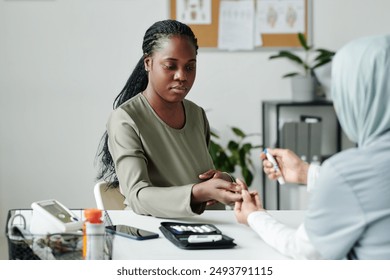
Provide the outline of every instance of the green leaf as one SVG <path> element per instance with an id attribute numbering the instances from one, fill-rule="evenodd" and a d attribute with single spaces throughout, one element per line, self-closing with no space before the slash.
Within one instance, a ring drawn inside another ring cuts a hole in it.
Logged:
<path id="1" fill-rule="evenodd" d="M 315 50 L 316 52 L 320 52 L 321 54 L 325 54 L 330 56 L 334 56 L 335 54 L 335 52 L 321 48 Z"/>
<path id="2" fill-rule="evenodd" d="M 328 60 L 323 60 L 318 63 L 311 68 L 314 69 L 315 69 L 330 62 L 332 60 L 330 59 L 326 59 Z"/>
<path id="3" fill-rule="evenodd" d="M 218 155 L 216 151 L 214 151 L 216 150 L 210 147 L 209 150 L 210 155 L 213 160 L 214 163 L 217 159 L 218 157 Z"/>
<path id="4" fill-rule="evenodd" d="M 210 130 L 210 134 L 212 137 L 219 138 L 219 137 L 215 132 L 211 131 Z"/>
<path id="5" fill-rule="evenodd" d="M 243 144 L 243 145 L 241 149 L 244 151 L 246 152 L 244 153 L 249 153 L 252 148 L 252 144 L 250 143 L 247 143 Z"/>
<path id="6" fill-rule="evenodd" d="M 235 165 L 239 165 L 239 150 L 237 149 L 235 150 L 231 150 L 231 154 L 229 158 L 230 162 Z"/>
<path id="7" fill-rule="evenodd" d="M 300 57 L 296 55 L 289 51 L 280 51 L 278 55 L 274 55 L 269 57 L 269 59 L 280 58 L 286 58 L 291 60 L 299 64 L 304 64 L 304 63 Z"/>
<path id="8" fill-rule="evenodd" d="M 217 162 L 218 166 L 220 166 L 220 169 L 224 171 L 230 172 L 232 171 L 227 171 L 226 169 L 228 169 L 230 170 L 230 164 L 229 159 L 226 153 L 225 152 L 221 152 L 218 157 Z"/>
<path id="9" fill-rule="evenodd" d="M 282 78 L 292 77 L 298 75 L 300 75 L 300 73 L 296 72 L 292 73 L 289 73 L 282 76 Z"/>
<path id="10" fill-rule="evenodd" d="M 328 61 L 328 62 L 332 60 L 332 56 L 326 55 L 319 55 L 313 59 L 315 60 L 313 61 L 317 62 Z"/>
<path id="11" fill-rule="evenodd" d="M 332 59 L 334 55 L 335 54 L 329 53 L 324 53 L 320 52 L 315 58 L 314 60 L 316 61 L 326 59 Z"/>
<path id="12" fill-rule="evenodd" d="M 212 139 L 209 144 L 209 152 L 214 164 L 215 168 L 219 170 L 231 173 L 235 172 L 236 168 L 239 167 L 242 171 L 243 177 L 247 183 L 248 187 L 252 183 L 253 177 L 252 170 L 254 170 L 254 166 L 252 163 L 250 156 L 251 150 L 256 147 L 257 148 L 261 147 L 260 145 L 254 146 L 250 143 L 242 143 L 241 141 L 246 137 L 259 134 L 245 134 L 240 128 L 236 127 L 231 127 L 231 128 L 235 135 L 241 139 L 239 141 L 231 140 L 227 143 L 226 147 L 219 144 L 219 143 Z"/>
<path id="13" fill-rule="evenodd" d="M 221 170 L 229 173 L 233 173 L 235 170 L 235 166 L 236 166 L 235 162 L 231 160 L 231 157 L 227 157 L 225 161 L 224 160 L 224 165 L 222 169 Z"/>
<path id="14" fill-rule="evenodd" d="M 245 133 L 240 129 L 236 127 L 233 127 L 231 128 L 235 135 L 240 136 L 238 137 L 244 138 L 246 137 Z"/>
<path id="15" fill-rule="evenodd" d="M 242 149 L 241 148 L 238 152 L 239 158 L 238 156 L 239 161 L 239 165 L 243 168 L 245 167 L 246 169 L 246 152 Z"/>
<path id="16" fill-rule="evenodd" d="M 303 33 L 298 33 L 298 38 L 300 43 L 303 48 L 307 51 L 311 49 L 311 47 L 307 45 L 307 42 L 305 37 Z"/>
<path id="17" fill-rule="evenodd" d="M 238 143 L 232 140 L 230 140 L 228 144 L 228 149 L 231 151 L 236 151 L 238 149 L 239 145 Z"/>
<path id="18" fill-rule="evenodd" d="M 249 186 L 251 185 L 253 180 L 253 176 L 252 172 L 248 169 L 246 168 L 242 168 L 242 175 L 247 185 Z"/>
<path id="19" fill-rule="evenodd" d="M 252 169 L 254 169 L 254 166 L 252 161 L 251 158 L 248 157 L 247 160 L 247 165 Z"/>
<path id="20" fill-rule="evenodd" d="M 210 145 L 209 143 L 210 149 L 211 149 L 215 151 L 216 152 L 223 151 L 223 148 L 217 143 L 213 141 L 210 141 Z"/>

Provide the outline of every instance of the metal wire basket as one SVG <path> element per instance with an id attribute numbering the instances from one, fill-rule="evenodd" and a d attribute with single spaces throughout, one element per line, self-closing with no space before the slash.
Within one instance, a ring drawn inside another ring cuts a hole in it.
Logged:
<path id="1" fill-rule="evenodd" d="M 29 231 L 29 222 L 34 211 L 30 209 L 13 209 L 8 211 L 7 219 L 6 234 L 8 246 L 8 254 L 10 260 L 83 260 L 83 236 L 82 232 L 66 233 L 55 233 L 42 235 L 32 234 Z M 105 234 L 105 259 L 111 259 L 112 251 L 112 236 L 109 234 Z M 83 215 L 83 210 L 74 210 L 72 211 L 82 219 Z"/>

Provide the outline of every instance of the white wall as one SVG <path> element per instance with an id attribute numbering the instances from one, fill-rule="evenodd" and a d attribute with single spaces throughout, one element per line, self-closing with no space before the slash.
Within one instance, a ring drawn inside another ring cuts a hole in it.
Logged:
<path id="1" fill-rule="evenodd" d="M 9 0 L 0 2 L 0 231 L 2 235 L 7 209 L 30 207 L 31 201 L 51 198 L 55 198 L 72 208 L 94 206 L 92 190 L 96 173 L 94 165 L 95 152 L 114 98 L 122 88 L 132 69 L 141 55 L 142 35 L 153 22 L 166 18 L 168 0 L 28 0 Z M 263 99 L 291 99 L 289 80 L 279 78 L 292 66 L 286 61 L 269 61 L 268 56 L 275 51 L 266 51 L 227 53 L 229 52 L 201 51 L 198 57 L 198 74 L 196 83 L 188 98 L 207 109 L 211 126 L 219 131 L 222 136 L 229 136 L 228 126 L 239 126 L 249 133 L 261 132 L 260 105 Z M 365 35 L 389 32 L 390 20 L 390 0 L 313 0 L 313 37 L 315 46 L 336 50 L 351 39 Z M 258 170 L 255 185 L 260 186 L 260 165 L 257 154 L 253 156 Z M 260 136 L 252 139 L 255 144 L 262 142 Z"/>

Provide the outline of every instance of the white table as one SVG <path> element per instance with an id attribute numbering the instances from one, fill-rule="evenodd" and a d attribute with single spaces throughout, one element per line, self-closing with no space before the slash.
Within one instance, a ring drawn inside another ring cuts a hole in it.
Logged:
<path id="1" fill-rule="evenodd" d="M 141 260 L 215 260 L 239 260 L 262 259 L 273 260 L 288 259 L 269 246 L 253 231 L 248 226 L 237 223 L 234 215 L 234 211 L 223 211 L 213 210 L 207 211 L 199 216 L 180 219 L 163 219 L 146 216 L 138 215 L 131 211 L 108 211 L 113 224 L 124 224 L 159 233 L 160 237 L 156 239 L 138 241 L 115 235 L 113 243 L 113 259 L 122 260 L 128 260 L 132 259 Z M 163 236 L 159 228 L 161 221 L 172 221 L 192 223 L 211 223 L 221 230 L 223 234 L 227 235 L 234 239 L 237 246 L 231 249 L 197 250 L 185 250 L 177 247 Z M 304 219 L 304 211 L 267 211 L 278 220 L 296 229 Z"/>

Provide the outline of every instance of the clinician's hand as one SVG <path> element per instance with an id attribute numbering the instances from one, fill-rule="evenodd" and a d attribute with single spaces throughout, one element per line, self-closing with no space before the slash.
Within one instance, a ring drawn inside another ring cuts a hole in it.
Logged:
<path id="1" fill-rule="evenodd" d="M 307 184 L 307 176 L 308 172 L 309 164 L 301 160 L 293 151 L 286 149 L 275 149 L 267 148 L 268 152 L 272 154 L 276 160 L 278 164 L 280 171 L 275 171 L 272 162 L 268 161 L 264 153 L 261 153 L 261 158 L 263 161 L 263 170 L 271 180 L 275 180 L 282 174 L 286 182 L 303 184 Z"/>

